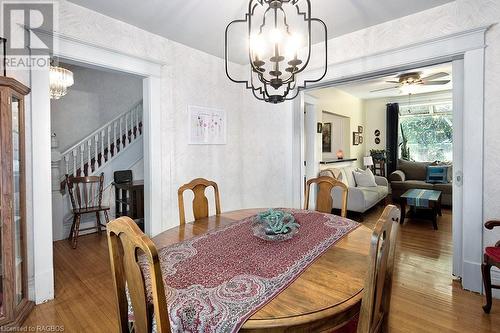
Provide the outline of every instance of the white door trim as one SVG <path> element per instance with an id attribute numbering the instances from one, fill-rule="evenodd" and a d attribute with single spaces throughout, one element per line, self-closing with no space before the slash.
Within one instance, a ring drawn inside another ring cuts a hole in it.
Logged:
<path id="1" fill-rule="evenodd" d="M 144 59 L 87 42 L 82 41 L 60 34 L 54 34 L 58 47 L 54 52 L 54 56 L 89 65 L 143 76 L 144 148 L 145 194 L 145 220 L 146 232 L 153 236 L 161 232 L 161 218 L 162 192 L 160 188 L 162 181 L 162 172 L 160 163 L 152 156 L 161 156 L 161 124 L 160 120 L 161 112 L 160 107 L 161 73 L 162 67 L 165 63 L 148 59 Z M 52 245 L 53 240 L 52 231 L 51 191 L 50 110 L 48 69 L 38 69 L 31 72 L 32 80 L 32 125 L 32 134 L 33 166 L 32 172 L 33 186 L 33 220 L 34 250 L 34 288 L 35 300 L 38 304 L 54 298 L 53 258 Z"/>
<path id="2" fill-rule="evenodd" d="M 485 26 L 413 44 L 407 46 L 354 59 L 328 65 L 328 73 L 321 83 L 311 87 L 316 88 L 359 78 L 380 75 L 404 68 L 413 68 L 442 62 L 451 61 L 457 58 L 464 57 L 464 123 L 468 125 L 464 130 L 464 136 L 463 157 L 464 163 L 463 170 L 454 170 L 455 177 L 463 171 L 463 235 L 462 244 L 454 244 L 454 247 L 461 247 L 462 251 L 453 251 L 457 254 L 462 253 L 462 258 L 456 258 L 462 262 L 462 280 L 464 289 L 481 292 L 482 288 L 480 267 L 483 249 L 483 230 L 482 226 L 483 216 L 483 159 L 484 83 L 484 60 L 485 34 L 490 26 Z M 302 133 L 298 130 L 304 106 L 304 94 L 301 94 L 298 102 L 294 103 L 293 121 L 294 121 L 293 161 L 292 172 L 294 177 L 292 187 L 294 192 L 301 190 L 301 178 L 294 175 L 300 174 L 303 156 L 301 156 L 300 137 Z M 315 77 L 321 70 L 312 68 L 307 76 Z M 300 206 L 300 202 L 294 197 L 294 206 Z"/>

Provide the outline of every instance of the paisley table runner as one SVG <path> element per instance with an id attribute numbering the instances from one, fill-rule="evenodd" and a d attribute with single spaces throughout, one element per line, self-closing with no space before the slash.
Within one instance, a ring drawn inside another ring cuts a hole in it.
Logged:
<path id="1" fill-rule="evenodd" d="M 317 258 L 346 234 L 358 227 L 359 223 L 337 216 L 310 211 L 288 210 L 300 225 L 299 233 L 292 239 L 281 242 L 272 242 L 263 240 L 254 236 L 251 227 L 257 217 L 253 216 L 200 236 L 160 249 L 159 254 L 171 325 L 173 332 L 236 332 L 251 315 L 271 300 L 289 285 Z"/>

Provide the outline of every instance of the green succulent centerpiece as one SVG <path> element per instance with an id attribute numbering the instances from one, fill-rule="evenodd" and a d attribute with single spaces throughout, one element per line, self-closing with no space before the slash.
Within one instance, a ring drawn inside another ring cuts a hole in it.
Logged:
<path id="1" fill-rule="evenodd" d="M 300 226 L 296 221 L 292 214 L 279 210 L 269 209 L 268 211 L 258 214 L 257 217 L 256 222 L 253 228 L 254 235 L 265 240 L 284 240 L 292 238 L 297 233 Z"/>

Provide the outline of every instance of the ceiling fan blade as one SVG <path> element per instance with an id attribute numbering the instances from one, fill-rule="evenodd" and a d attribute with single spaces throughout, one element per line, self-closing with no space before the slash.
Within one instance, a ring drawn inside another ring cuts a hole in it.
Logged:
<path id="1" fill-rule="evenodd" d="M 449 73 L 441 72 L 440 73 L 436 73 L 424 78 L 422 78 L 422 80 L 427 81 L 433 80 L 447 76 L 451 75 Z"/>
<path id="2" fill-rule="evenodd" d="M 452 80 L 441 80 L 439 81 L 425 81 L 424 80 L 423 85 L 444 85 L 450 82 Z"/>
<path id="3" fill-rule="evenodd" d="M 398 84 L 401 82 L 397 81 L 384 81 L 387 83 L 393 83 Z"/>
<path id="4" fill-rule="evenodd" d="M 371 93 L 383 91 L 388 90 L 399 88 L 399 86 L 394 86 L 396 87 L 391 87 L 387 88 L 377 89 L 369 92 L 371 92 Z"/>

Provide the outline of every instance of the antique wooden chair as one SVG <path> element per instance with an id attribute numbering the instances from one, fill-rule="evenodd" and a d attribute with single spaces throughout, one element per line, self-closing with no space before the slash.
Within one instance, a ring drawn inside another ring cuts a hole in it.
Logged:
<path id="1" fill-rule="evenodd" d="M 369 333 L 388 332 L 387 318 L 389 314 L 395 251 L 397 235 L 398 235 L 400 213 L 399 209 L 392 205 L 388 205 L 385 209 L 375 226 L 371 239 L 367 277 L 365 282 L 363 298 L 359 315 L 354 318 L 343 326 L 333 331 L 332 333 Z"/>
<path id="2" fill-rule="evenodd" d="M 205 188 L 212 186 L 214 189 L 216 212 L 217 215 L 221 213 L 219 193 L 218 187 L 216 183 L 202 178 L 197 178 L 186 184 L 185 184 L 178 189 L 178 201 L 179 209 L 180 225 L 185 224 L 185 220 L 184 203 L 183 195 L 184 191 L 189 190 L 193 191 L 194 197 L 192 204 L 195 221 L 202 218 L 208 217 L 209 213 L 208 199 L 205 195 Z"/>
<path id="3" fill-rule="evenodd" d="M 485 313 L 489 313 L 491 309 L 492 303 L 492 289 L 500 289 L 500 285 L 492 285 L 491 280 L 491 268 L 494 266 L 500 269 L 500 240 L 492 247 L 486 247 L 484 255 L 484 259 L 482 265 L 482 272 L 486 298 L 486 305 L 482 306 Z M 491 230 L 495 227 L 500 227 L 500 221 L 493 220 L 485 223 L 485 228 Z"/>
<path id="4" fill-rule="evenodd" d="M 315 210 L 321 212 L 331 214 L 333 205 L 332 191 L 335 187 L 339 187 L 342 191 L 342 201 L 341 216 L 346 218 L 347 212 L 347 203 L 348 187 L 342 182 L 331 177 L 325 176 L 320 177 L 307 180 L 306 188 L 304 209 L 309 209 L 309 202 L 310 190 L 311 184 L 317 184 L 317 188 L 318 188 L 316 201 Z"/>
<path id="5" fill-rule="evenodd" d="M 101 234 L 101 227 L 106 225 L 101 224 L 100 215 L 101 210 L 104 214 L 106 223 L 109 222 L 108 210 L 111 208 L 102 205 L 102 201 L 104 174 L 103 173 L 99 176 L 73 177 L 66 175 L 66 182 L 72 207 L 73 219 L 69 239 L 73 248 L 77 248 L 77 241 L 80 230 L 81 231 L 97 229 L 98 233 Z M 84 214 L 89 214 L 92 213 L 96 215 L 96 223 L 95 227 L 80 229 L 81 216 Z"/>
<path id="6" fill-rule="evenodd" d="M 108 245 L 119 320 L 119 332 L 124 333 L 129 331 L 128 303 L 127 298 L 127 287 L 133 311 L 133 331 L 137 333 L 150 333 L 155 325 L 157 333 L 170 332 L 170 326 L 166 299 L 157 249 L 151 240 L 142 232 L 134 221 L 128 217 L 121 217 L 107 224 Z M 150 278 L 153 306 L 148 305 L 146 290 L 146 283 L 138 261 L 140 255 L 143 255 L 147 262 Z"/>

